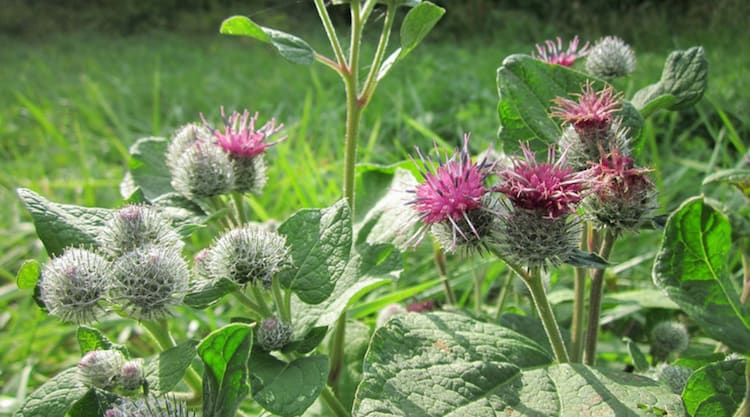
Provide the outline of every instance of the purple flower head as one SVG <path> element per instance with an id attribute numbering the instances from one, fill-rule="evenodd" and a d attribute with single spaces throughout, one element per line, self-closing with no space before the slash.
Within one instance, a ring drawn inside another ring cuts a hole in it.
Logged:
<path id="1" fill-rule="evenodd" d="M 529 149 L 528 144 L 521 146 L 525 159 L 516 159 L 512 167 L 499 171 L 499 176 L 503 181 L 496 189 L 507 196 L 513 207 L 535 212 L 544 213 L 546 218 L 555 219 L 571 213 L 584 196 L 584 192 L 587 187 L 588 177 L 586 172 L 576 172 L 566 165 L 566 156 L 564 152 L 559 159 L 555 162 L 556 152 L 553 144 L 548 149 L 548 159 L 546 163 L 538 163 L 534 153 Z"/>
<path id="2" fill-rule="evenodd" d="M 556 64 L 568 67 L 572 66 L 577 59 L 586 55 L 589 51 L 589 42 L 585 43 L 579 51 L 578 48 L 580 40 L 577 35 L 569 42 L 568 50 L 563 50 L 563 46 L 561 37 L 556 38 L 556 43 L 552 40 L 546 40 L 544 44 L 536 44 L 537 53 L 532 52 L 533 57 L 545 62 L 552 64 Z"/>
<path id="3" fill-rule="evenodd" d="M 253 158 L 261 154 L 268 148 L 286 139 L 285 135 L 278 140 L 270 143 L 265 143 L 264 140 L 281 130 L 283 128 L 283 124 L 276 125 L 275 119 L 272 119 L 258 129 L 254 128 L 258 118 L 257 111 L 251 118 L 249 111 L 245 110 L 243 114 L 234 111 L 229 117 L 225 116 L 224 108 L 221 106 L 221 115 L 224 122 L 224 133 L 220 130 L 211 127 L 201 113 L 201 117 L 206 127 L 213 132 L 219 144 L 225 151 L 234 156 L 249 159 Z"/>
<path id="4" fill-rule="evenodd" d="M 424 180 L 414 190 L 408 190 L 416 196 L 408 203 L 412 205 L 423 225 L 417 235 L 416 244 L 420 241 L 426 230 L 433 226 L 449 225 L 454 243 L 449 247 L 455 248 L 455 241 L 458 234 L 466 241 L 474 240 L 467 235 L 473 235 L 479 240 L 482 234 L 473 222 L 487 216 L 478 216 L 477 211 L 483 210 L 483 198 L 490 190 L 484 185 L 494 166 L 485 160 L 478 163 L 472 162 L 469 152 L 468 143 L 470 135 L 466 133 L 462 149 L 449 158 L 440 158 L 439 153 L 437 164 L 425 156 L 417 149 L 422 165 L 420 172 Z M 483 224 L 488 222 L 482 219 Z"/>
<path id="5" fill-rule="evenodd" d="M 563 124 L 571 124 L 579 132 L 598 132 L 607 131 L 611 125 L 613 120 L 613 114 L 619 110 L 621 105 L 620 99 L 621 93 L 615 93 L 611 86 L 597 92 L 594 88 L 589 80 L 582 88 L 583 93 L 573 95 L 578 97 L 577 101 L 559 97 L 552 100 L 557 106 L 551 108 L 551 115 L 563 120 Z"/>

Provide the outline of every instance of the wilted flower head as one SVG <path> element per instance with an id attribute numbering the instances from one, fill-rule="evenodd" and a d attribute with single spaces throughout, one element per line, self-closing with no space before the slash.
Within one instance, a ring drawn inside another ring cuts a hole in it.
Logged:
<path id="1" fill-rule="evenodd" d="M 195 417 L 196 413 L 188 411 L 186 403 L 169 397 L 162 397 L 162 399 L 152 396 L 147 397 L 135 400 L 128 398 L 124 398 L 104 413 L 104 417 Z"/>
<path id="2" fill-rule="evenodd" d="M 80 324 L 95 321 L 104 311 L 101 303 L 105 300 L 106 292 L 111 280 L 110 265 L 108 261 L 98 254 L 79 248 L 67 248 L 61 256 L 54 258 L 47 263 L 42 271 L 41 278 L 39 285 L 41 299 L 50 314 L 60 317 L 64 321 Z"/>
<path id="3" fill-rule="evenodd" d="M 173 247 L 168 247 L 149 245 L 137 249 L 126 254 L 118 259 L 114 265 L 114 271 L 115 279 L 112 288 L 113 299 L 122 306 L 123 311 L 130 317 L 139 320 L 151 320 L 165 318 L 171 315 L 171 308 L 180 304 L 188 288 L 189 275 L 188 266 L 178 250 Z"/>
<path id="4" fill-rule="evenodd" d="M 525 158 L 515 160 L 512 167 L 501 170 L 499 174 L 502 181 L 497 187 L 498 191 L 505 194 L 515 208 L 541 213 L 547 218 L 554 219 L 573 212 L 576 205 L 580 202 L 587 187 L 588 179 L 586 173 L 580 173 L 567 166 L 565 152 L 557 161 L 554 144 L 549 146 L 547 162 L 538 163 L 535 154 L 525 143 L 520 146 Z"/>
<path id="5" fill-rule="evenodd" d="M 258 225 L 249 224 L 239 228 L 230 230 L 219 238 L 210 250 L 205 261 L 206 269 L 211 280 L 217 280 L 227 278 L 238 284 L 259 284 L 266 287 L 271 285 L 273 276 L 278 272 L 291 266 L 291 256 L 284 237 L 275 232 L 269 231 Z"/>
<path id="6" fill-rule="evenodd" d="M 153 244 L 181 249 L 184 244 L 177 233 L 172 227 L 170 223 L 157 209 L 144 205 L 130 204 L 112 213 L 112 216 L 98 238 L 101 247 L 111 256 L 116 258 L 137 248 L 147 245 Z"/>
<path id="7" fill-rule="evenodd" d="M 648 169 L 635 167 L 634 160 L 624 155 L 616 147 L 608 154 L 603 154 L 599 162 L 592 165 L 590 172 L 595 183 L 594 192 L 585 200 L 586 210 L 600 224 L 608 227 L 616 232 L 635 228 L 641 224 L 646 214 L 654 208 L 654 186 L 647 175 Z"/>
<path id="8" fill-rule="evenodd" d="M 241 114 L 237 112 L 232 112 L 230 116 L 226 117 L 223 106 L 221 109 L 221 116 L 224 122 L 224 131 L 211 128 L 205 118 L 201 115 L 205 124 L 214 134 L 220 146 L 227 152 L 235 157 L 248 158 L 253 158 L 263 153 L 267 148 L 284 140 L 285 136 L 274 142 L 270 143 L 263 142 L 269 137 L 281 130 L 284 124 L 276 125 L 275 119 L 272 119 L 258 129 L 254 128 L 258 118 L 257 112 L 251 117 L 248 109 Z"/>
<path id="9" fill-rule="evenodd" d="M 618 37 L 612 36 L 608 36 L 597 41 L 587 56 L 586 65 L 586 71 L 596 77 L 607 79 L 611 79 L 628 75 L 634 71 L 636 62 L 635 54 L 631 47 Z"/>
<path id="10" fill-rule="evenodd" d="M 571 124 L 585 141 L 593 134 L 608 131 L 613 121 L 613 114 L 619 110 L 621 105 L 621 93 L 615 93 L 614 89 L 610 86 L 598 92 L 593 87 L 591 82 L 587 81 L 582 89 L 582 93 L 574 94 L 578 100 L 572 100 L 561 97 L 552 100 L 557 106 L 551 108 L 551 116 L 562 119 L 564 124 Z"/>
<path id="11" fill-rule="evenodd" d="M 577 59 L 584 56 L 588 53 L 589 44 L 587 41 L 579 51 L 578 47 L 580 42 L 578 36 L 575 36 L 570 42 L 567 50 L 563 50 L 563 45 L 561 37 L 556 38 L 556 43 L 552 40 L 546 40 L 544 44 L 536 44 L 537 53 L 532 52 L 533 57 L 548 63 L 561 65 L 568 67 L 572 66 Z"/>
<path id="12" fill-rule="evenodd" d="M 278 350 L 290 343 L 293 333 L 293 329 L 291 325 L 283 321 L 276 316 L 272 316 L 262 321 L 256 330 L 256 336 L 258 344 L 263 350 L 268 351 Z"/>
<path id="13" fill-rule="evenodd" d="M 85 354 L 78 364 L 78 374 L 84 384 L 96 388 L 107 390 L 114 388 L 118 380 L 122 366 L 125 362 L 125 359 L 121 352 L 116 350 L 94 350 Z"/>
<path id="14" fill-rule="evenodd" d="M 492 200 L 487 195 L 490 190 L 485 185 L 485 181 L 490 174 L 493 166 L 485 161 L 475 163 L 471 161 L 468 148 L 469 134 L 464 136 L 463 148 L 444 160 L 438 155 L 437 164 L 417 150 L 422 166 L 420 170 L 423 180 L 415 189 L 409 191 L 415 194 L 415 198 L 410 202 L 423 225 L 417 233 L 415 242 L 419 242 L 428 228 L 446 235 L 447 239 L 441 239 L 441 243 L 448 252 L 454 250 L 459 239 L 461 244 L 470 243 L 478 243 L 489 233 L 492 217 L 487 211 Z"/>

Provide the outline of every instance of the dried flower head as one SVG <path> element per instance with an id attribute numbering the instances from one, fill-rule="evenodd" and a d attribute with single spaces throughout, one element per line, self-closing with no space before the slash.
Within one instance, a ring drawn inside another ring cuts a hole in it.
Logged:
<path id="1" fill-rule="evenodd" d="M 608 133 L 613 121 L 613 115 L 621 108 L 621 93 L 615 93 L 611 85 L 597 92 L 589 80 L 582 86 L 582 93 L 573 94 L 578 100 L 572 100 L 561 97 L 553 99 L 554 106 L 551 110 L 551 116 L 563 119 L 563 123 L 572 125 L 584 141 L 593 141 Z"/>
<path id="2" fill-rule="evenodd" d="M 123 398 L 104 413 L 104 417 L 196 417 L 195 413 L 189 411 L 185 402 L 176 400 L 175 398 L 165 397 L 160 398 L 152 396 L 148 396 L 144 398 L 138 399 Z"/>
<path id="3" fill-rule="evenodd" d="M 95 350 L 87 352 L 77 365 L 79 377 L 84 384 L 91 387 L 107 390 L 114 388 L 118 381 L 121 369 L 126 360 L 121 352 L 116 350 Z"/>
<path id="4" fill-rule="evenodd" d="M 494 165 L 484 161 L 477 163 L 472 162 L 469 154 L 468 143 L 470 135 L 465 135 L 462 149 L 449 158 L 441 159 L 439 153 L 437 164 L 417 150 L 421 163 L 420 173 L 424 181 L 409 191 L 416 196 L 410 203 L 422 224 L 415 237 L 415 244 L 421 240 L 426 230 L 431 229 L 439 236 L 444 249 L 451 252 L 459 245 L 474 247 L 487 237 L 493 221 L 490 207 L 492 200 L 485 197 L 490 190 L 485 186 L 485 181 L 490 174 Z"/>
<path id="5" fill-rule="evenodd" d="M 256 338 L 259 346 L 266 351 L 272 351 L 281 349 L 291 342 L 293 332 L 293 328 L 290 324 L 283 321 L 276 316 L 272 316 L 262 321 L 256 330 Z"/>
<path id="6" fill-rule="evenodd" d="M 278 272 L 291 266 L 291 256 L 284 237 L 275 232 L 269 231 L 258 225 L 250 224 L 240 228 L 230 230 L 219 238 L 211 249 L 205 260 L 209 277 L 213 280 L 227 278 L 240 285 L 249 284 L 258 284 L 268 288 L 271 284 L 273 276 Z"/>
<path id="7" fill-rule="evenodd" d="M 198 142 L 184 151 L 171 170 L 172 179 L 171 183 L 176 191 L 187 198 L 206 197 L 213 197 L 231 192 L 234 188 L 234 166 L 228 154 L 215 144 Z"/>
<path id="8" fill-rule="evenodd" d="M 578 47 L 580 42 L 577 35 L 569 43 L 568 50 L 563 50 L 563 45 L 561 37 L 557 37 L 555 42 L 552 40 L 546 40 L 544 44 L 536 44 L 537 53 L 532 52 L 533 57 L 545 62 L 552 64 L 556 64 L 568 67 L 572 66 L 577 59 L 588 54 L 589 43 L 587 41 L 579 51 Z"/>
<path id="9" fill-rule="evenodd" d="M 234 112 L 227 117 L 222 106 L 221 108 L 221 114 L 224 124 L 224 131 L 211 128 L 203 115 L 201 116 L 206 127 L 213 132 L 218 143 L 224 150 L 233 156 L 241 158 L 253 158 L 263 153 L 267 148 L 276 144 L 286 139 L 286 136 L 282 137 L 277 141 L 270 143 L 263 142 L 268 138 L 279 131 L 283 128 L 283 124 L 277 125 L 275 119 L 272 119 L 258 129 L 254 128 L 258 118 L 257 112 L 251 117 L 249 111 L 245 110 L 242 114 Z"/>
<path id="10" fill-rule="evenodd" d="M 611 79 L 626 76 L 630 74 L 634 71 L 636 63 L 635 54 L 632 48 L 621 39 L 615 36 L 608 36 L 598 40 L 588 54 L 585 67 L 587 72 L 596 77 L 606 79 Z"/>
<path id="11" fill-rule="evenodd" d="M 623 155 L 616 146 L 609 154 L 603 154 L 598 163 L 593 164 L 590 171 L 595 184 L 593 193 L 587 197 L 584 203 L 587 213 L 592 216 L 599 225 L 608 227 L 617 233 L 626 230 L 633 230 L 642 224 L 647 213 L 655 208 L 655 199 L 654 186 L 646 174 L 651 170 L 635 167 L 633 158 Z"/>
<path id="12" fill-rule="evenodd" d="M 143 246 L 151 244 L 174 247 L 180 250 L 184 244 L 168 220 L 155 208 L 144 205 L 130 204 L 114 212 L 98 238 L 98 243 L 111 257 L 115 258 Z"/>
<path id="13" fill-rule="evenodd" d="M 40 296 L 49 313 L 58 317 L 64 321 L 80 324 L 93 322 L 99 318 L 104 311 L 102 304 L 106 297 L 107 289 L 111 281 L 110 264 L 106 259 L 99 255 L 84 249 L 76 248 L 67 248 L 61 256 L 52 259 L 44 267 L 39 284 Z"/>
<path id="14" fill-rule="evenodd" d="M 177 248 L 152 245 L 148 245 L 134 250 L 120 257 L 114 264 L 114 272 L 115 278 L 112 290 L 113 299 L 121 305 L 123 312 L 132 318 L 139 320 L 152 320 L 165 318 L 171 315 L 171 308 L 180 304 L 188 288 L 189 276 L 188 266 Z"/>

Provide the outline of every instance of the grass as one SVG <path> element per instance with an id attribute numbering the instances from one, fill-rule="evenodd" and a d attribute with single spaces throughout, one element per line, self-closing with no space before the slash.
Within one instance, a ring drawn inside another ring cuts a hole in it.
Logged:
<path id="1" fill-rule="evenodd" d="M 36 386 L 59 369 L 75 362 L 74 328 L 47 317 L 35 307 L 28 293 L 15 289 L 14 277 L 23 259 L 45 257 L 29 219 L 14 195 L 17 187 L 27 187 L 55 201 L 91 206 L 113 207 L 121 203 L 118 187 L 125 170 L 129 146 L 140 136 L 169 136 L 179 125 L 198 120 L 200 112 L 217 121 L 219 108 L 259 110 L 262 119 L 273 116 L 286 124 L 289 139 L 273 149 L 269 158 L 269 183 L 264 194 L 253 198 L 253 219 L 282 219 L 299 208 L 327 206 L 340 197 L 344 121 L 343 92 L 337 77 L 321 66 L 305 67 L 286 63 L 267 47 L 251 41 L 217 36 L 185 36 L 154 34 L 123 38 L 72 34 L 43 40 L 0 39 L 0 122 L 0 307 L 1 351 L 5 352 L 0 367 L 4 396 L 14 397 L 27 386 Z M 426 149 L 436 139 L 455 145 L 465 131 L 472 131 L 472 146 L 478 151 L 495 141 L 497 129 L 495 71 L 505 55 L 532 50 L 528 33 L 516 35 L 508 28 L 490 39 L 428 41 L 385 79 L 364 117 L 359 161 L 386 164 L 404 160 L 416 144 Z M 646 122 L 642 162 L 654 167 L 664 214 L 677 206 L 685 197 L 701 193 L 701 178 L 718 167 L 731 167 L 746 151 L 743 138 L 748 133 L 750 100 L 742 95 L 749 82 L 741 73 L 750 63 L 750 45 L 735 43 L 727 47 L 725 33 L 691 33 L 650 43 L 651 50 L 638 47 L 639 70 L 624 87 L 628 94 L 657 80 L 668 50 L 703 43 L 712 64 L 708 97 L 687 113 L 662 113 Z M 440 285 L 428 252 L 420 251 L 408 257 L 405 279 L 353 308 L 353 316 L 364 319 L 392 300 L 439 295 Z M 627 250 L 614 257 L 616 263 L 632 260 L 633 267 L 618 270 L 617 281 L 622 288 L 639 288 L 649 281 L 650 257 Z M 472 270 L 452 259 L 452 280 L 464 300 L 470 299 Z M 112 320 L 104 325 L 137 351 L 144 348 L 132 334 L 134 328 Z M 496 294 L 501 281 L 492 279 L 503 271 L 489 264 L 482 286 L 486 294 Z M 648 245 L 656 250 L 657 233 L 645 233 L 624 243 L 620 247 Z M 217 317 L 186 316 L 210 325 Z M 324 45 L 319 36 L 312 36 L 314 46 Z"/>

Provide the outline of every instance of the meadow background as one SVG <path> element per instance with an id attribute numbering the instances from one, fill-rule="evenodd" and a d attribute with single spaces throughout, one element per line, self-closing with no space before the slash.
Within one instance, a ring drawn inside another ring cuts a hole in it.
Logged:
<path id="1" fill-rule="evenodd" d="M 248 39 L 220 36 L 217 31 L 224 17 L 243 13 L 261 24 L 298 34 L 319 51 L 329 51 L 311 1 L 291 0 L 46 1 L 4 0 L 0 12 L 0 319 L 0 416 L 12 409 L 18 398 L 61 368 L 77 362 L 73 326 L 64 325 L 40 312 L 27 292 L 16 289 L 15 274 L 25 258 L 46 258 L 29 217 L 14 194 L 17 187 L 29 188 L 54 201 L 89 206 L 113 207 L 120 204 L 119 184 L 127 167 L 129 146 L 143 136 L 170 136 L 180 125 L 199 120 L 199 113 L 218 121 L 219 108 L 258 110 L 262 120 L 273 116 L 284 123 L 289 139 L 273 149 L 268 157 L 270 181 L 263 194 L 250 199 L 255 220 L 282 219 L 302 207 L 325 207 L 340 198 L 344 116 L 343 89 L 337 76 L 321 66 L 298 66 L 281 59 L 270 47 Z M 750 2 L 739 0 L 714 1 L 534 1 L 446 0 L 437 2 L 448 10 L 442 21 L 421 45 L 383 81 L 363 118 L 359 162 L 392 164 L 406 159 L 416 145 L 426 149 L 435 141 L 456 146 L 464 132 L 472 132 L 472 147 L 476 153 L 495 143 L 498 126 L 495 74 L 504 57 L 513 53 L 530 53 L 536 43 L 558 36 L 594 41 L 610 33 L 622 37 L 636 49 L 638 64 L 634 76 L 615 84 L 628 95 L 657 80 L 669 51 L 702 44 L 710 63 L 708 92 L 694 108 L 678 113 L 660 113 L 646 122 L 640 164 L 654 167 L 662 214 L 667 214 L 687 196 L 703 193 L 702 178 L 717 169 L 733 167 L 747 151 L 750 128 L 750 39 L 746 23 Z M 645 233 L 616 255 L 615 261 L 628 266 L 614 269 L 620 288 L 649 286 L 649 271 L 659 233 Z M 408 256 L 405 277 L 392 290 L 422 298 L 439 295 L 440 285 L 408 292 L 435 277 L 430 258 L 419 252 Z M 459 267 L 451 276 L 460 293 L 469 294 L 472 275 Z M 382 15 L 370 29 L 365 51 L 371 51 Z M 354 312 L 364 318 L 380 304 L 372 301 Z M 346 15 L 332 8 L 341 34 L 345 34 Z M 490 273 L 484 283 L 488 298 L 498 290 Z M 124 340 L 128 328 L 116 321 L 108 324 Z M 193 247 L 205 246 L 210 234 L 202 234 L 191 242 Z"/>

